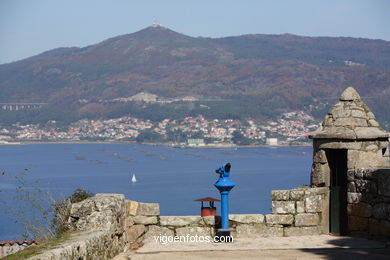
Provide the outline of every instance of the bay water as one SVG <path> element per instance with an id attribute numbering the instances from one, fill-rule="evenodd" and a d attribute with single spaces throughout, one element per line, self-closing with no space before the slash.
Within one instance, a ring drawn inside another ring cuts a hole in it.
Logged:
<path id="1" fill-rule="evenodd" d="M 11 177 L 20 172 L 25 172 L 24 181 L 27 188 L 44 190 L 57 199 L 67 198 L 77 188 L 88 190 L 94 193 L 123 193 L 127 199 L 143 202 L 160 202 L 161 215 L 200 215 L 200 203 L 193 200 L 204 197 L 219 198 L 219 193 L 213 185 L 218 179 L 215 170 L 228 162 L 232 164 L 231 177 L 236 184 L 230 194 L 230 213 L 256 213 L 267 214 L 271 212 L 271 190 L 280 189 L 289 189 L 309 184 L 312 155 L 312 147 L 271 147 L 214 149 L 208 148 L 177 148 L 166 146 L 155 146 L 136 144 L 92 144 L 38 144 L 11 146 L 0 146 L 0 174 L 4 174 L 0 180 L 0 195 L 3 205 L 0 211 L 0 240 L 15 240 L 22 239 L 23 228 L 16 215 L 6 214 L 4 208 L 19 204 L 12 199 L 19 184 Z M 130 182 L 134 173 L 137 179 L 136 183 Z M 220 206 L 217 202 L 217 211 L 220 212 Z"/>

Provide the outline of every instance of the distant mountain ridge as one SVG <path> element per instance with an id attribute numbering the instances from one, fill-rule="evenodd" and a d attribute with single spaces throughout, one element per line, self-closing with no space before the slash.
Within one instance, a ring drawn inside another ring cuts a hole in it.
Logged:
<path id="1" fill-rule="evenodd" d="M 382 120 L 390 122 L 388 101 L 390 97 L 390 42 L 379 40 L 373 40 L 342 37 L 303 37 L 289 34 L 277 35 L 264 35 L 258 34 L 219 38 L 190 37 L 161 26 L 151 26 L 134 33 L 111 38 L 97 44 L 81 48 L 59 48 L 16 62 L 0 65 L 0 103 L 13 102 L 49 102 L 50 113 L 42 111 L 40 117 L 45 118 L 54 118 L 57 112 L 66 110 L 77 118 L 85 116 L 92 117 L 107 117 L 120 115 L 132 112 L 133 107 L 125 104 L 109 104 L 102 101 L 134 96 L 138 93 L 145 92 L 168 98 L 178 98 L 188 96 L 196 96 L 200 100 L 215 97 L 224 100 L 234 100 L 234 103 L 225 102 L 219 105 L 236 107 L 248 105 L 258 107 L 258 115 L 255 111 L 245 116 L 258 117 L 270 116 L 269 111 L 285 111 L 295 109 L 309 110 L 317 117 L 323 114 L 332 97 L 337 97 L 343 88 L 353 85 L 363 97 L 371 97 L 367 102 Z M 27 116 L 20 113 L 16 117 L 0 112 L 0 121 L 10 122 Z M 191 111 L 191 107 L 184 105 L 180 109 Z M 234 115 L 240 111 L 231 111 Z"/>

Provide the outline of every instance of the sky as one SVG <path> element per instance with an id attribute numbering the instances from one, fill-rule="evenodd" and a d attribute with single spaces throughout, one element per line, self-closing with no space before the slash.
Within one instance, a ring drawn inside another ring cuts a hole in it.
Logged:
<path id="1" fill-rule="evenodd" d="M 35 55 L 59 47 L 82 47 L 97 43 L 111 37 L 135 32 L 149 26 L 155 21 L 173 30 L 190 36 L 217 37 L 233 36 L 245 34 L 279 34 L 288 33 L 305 36 L 344 36 L 386 40 L 390 42 L 390 0 L 229 0 L 47 0 L 0 0 L 0 64 L 11 62 Z"/>

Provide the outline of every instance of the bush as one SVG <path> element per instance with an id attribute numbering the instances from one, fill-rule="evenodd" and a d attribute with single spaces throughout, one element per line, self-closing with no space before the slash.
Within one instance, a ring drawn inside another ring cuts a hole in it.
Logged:
<path id="1" fill-rule="evenodd" d="M 77 188 L 72 195 L 71 195 L 67 198 L 70 202 L 71 203 L 75 203 L 80 202 L 90 197 L 94 196 L 94 194 L 88 191 L 78 188 Z"/>
<path id="2" fill-rule="evenodd" d="M 70 227 L 68 221 L 70 214 L 71 204 L 80 202 L 88 198 L 93 196 L 94 194 L 88 191 L 79 188 L 72 192 L 74 193 L 64 200 L 53 203 L 54 214 L 54 218 L 52 222 L 52 227 L 55 231 L 56 235 L 58 236 L 66 232 L 67 231 L 69 231 Z"/>

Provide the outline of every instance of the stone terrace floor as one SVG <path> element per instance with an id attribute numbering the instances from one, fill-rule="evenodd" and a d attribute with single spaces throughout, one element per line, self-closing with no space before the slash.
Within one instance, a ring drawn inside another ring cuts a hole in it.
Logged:
<path id="1" fill-rule="evenodd" d="M 113 259 L 116 260 L 123 260 L 127 259 L 138 260 L 145 260 L 184 259 L 188 260 L 197 259 L 351 259 L 355 260 L 362 259 L 390 259 L 390 252 L 389 243 L 379 242 L 362 238 L 348 237 L 339 237 L 324 235 L 319 236 L 287 237 L 261 238 L 238 238 L 232 243 L 169 243 L 165 245 L 157 243 L 153 240 L 146 241 L 144 246 L 135 251 L 124 253 Z"/>

